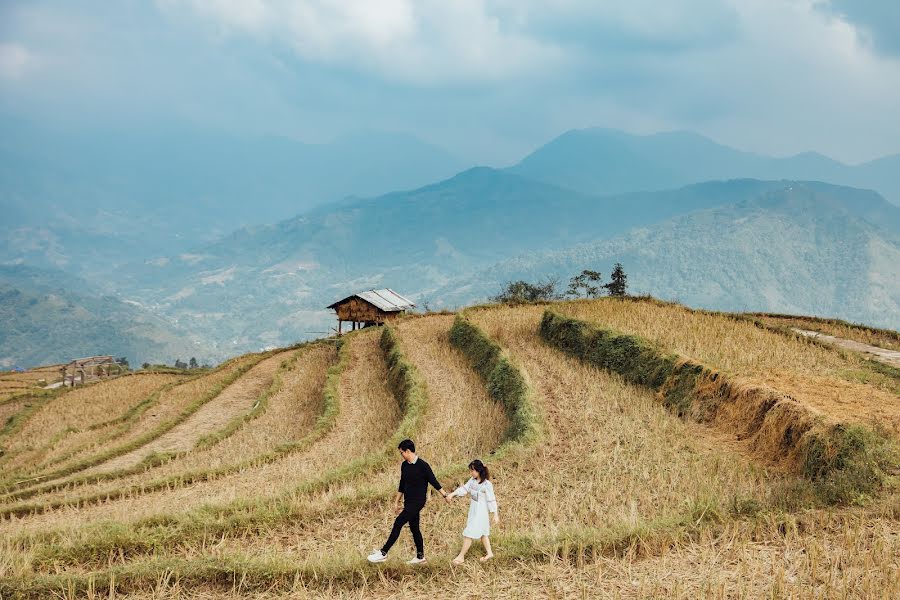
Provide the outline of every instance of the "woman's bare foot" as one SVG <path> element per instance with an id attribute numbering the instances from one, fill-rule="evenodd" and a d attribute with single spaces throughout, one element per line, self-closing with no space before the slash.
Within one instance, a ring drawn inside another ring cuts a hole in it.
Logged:
<path id="1" fill-rule="evenodd" d="M 485 562 L 493 558 L 494 556 L 492 553 L 491 554 L 487 554 L 479 559 L 481 562 Z"/>
<path id="2" fill-rule="evenodd" d="M 464 561 L 464 557 L 458 556 L 452 560 L 452 564 L 458 565 L 462 565 Z"/>

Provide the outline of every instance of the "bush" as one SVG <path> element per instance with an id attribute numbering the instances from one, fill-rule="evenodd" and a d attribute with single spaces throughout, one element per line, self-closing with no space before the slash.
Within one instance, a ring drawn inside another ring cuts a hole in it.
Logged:
<path id="1" fill-rule="evenodd" d="M 507 434 L 507 439 L 524 442 L 532 441 L 538 434 L 537 416 L 535 407 L 531 404 L 528 385 L 521 371 L 509 360 L 500 346 L 493 341 L 480 329 L 463 316 L 458 314 L 450 331 L 450 341 L 468 357 L 474 368 L 485 381 L 491 398 L 502 404 L 507 414 L 510 424 Z"/>
<path id="2" fill-rule="evenodd" d="M 552 278 L 547 279 L 536 283 L 531 283 L 521 280 L 507 283 L 502 291 L 489 299 L 493 302 L 515 304 L 531 303 L 545 301 L 560 300 L 562 296 L 557 290 L 559 280 Z"/>

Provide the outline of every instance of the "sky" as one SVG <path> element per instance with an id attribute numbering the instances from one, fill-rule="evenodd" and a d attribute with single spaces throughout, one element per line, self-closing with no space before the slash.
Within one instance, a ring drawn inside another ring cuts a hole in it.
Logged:
<path id="1" fill-rule="evenodd" d="M 245 134 L 277 134 L 315 143 L 362 130 L 407 132 L 445 148 L 468 162 L 503 167 L 568 129 L 599 126 L 641 133 L 689 129 L 736 148 L 780 156 L 813 150 L 853 164 L 900 151 L 900 3 L 895 0 L 452 0 L 119 0 L 0 0 L 0 114 L 62 128 L 188 126 Z"/>

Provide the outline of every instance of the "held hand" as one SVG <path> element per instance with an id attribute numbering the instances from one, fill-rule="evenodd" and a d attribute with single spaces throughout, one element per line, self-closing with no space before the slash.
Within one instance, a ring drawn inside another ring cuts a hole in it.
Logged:
<path id="1" fill-rule="evenodd" d="M 395 514 L 399 516 L 403 510 L 401 506 L 399 506 L 395 505 L 394 510 Z"/>
<path id="2" fill-rule="evenodd" d="M 498 513 L 493 513 L 493 520 L 494 524 L 498 524 L 499 522 L 499 517 Z"/>

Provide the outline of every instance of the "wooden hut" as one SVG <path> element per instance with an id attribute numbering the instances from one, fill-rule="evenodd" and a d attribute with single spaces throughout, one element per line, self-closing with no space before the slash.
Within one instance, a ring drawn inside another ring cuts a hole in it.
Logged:
<path id="1" fill-rule="evenodd" d="M 359 328 L 376 325 L 380 325 L 405 313 L 407 309 L 414 308 L 415 304 L 408 299 L 390 289 L 381 289 L 363 292 L 349 296 L 330 305 L 326 308 L 334 309 L 337 314 L 338 324 L 337 332 L 339 336 L 342 332 L 342 323 L 347 321 L 352 323 L 352 330 Z"/>
<path id="2" fill-rule="evenodd" d="M 124 368 L 116 362 L 112 356 L 95 356 L 72 360 L 61 368 L 62 380 L 64 385 L 69 385 L 73 387 L 76 385 L 76 378 L 80 379 L 79 383 L 83 384 L 90 380 L 100 377 L 108 377 L 115 371 L 116 374 L 123 372 Z"/>

